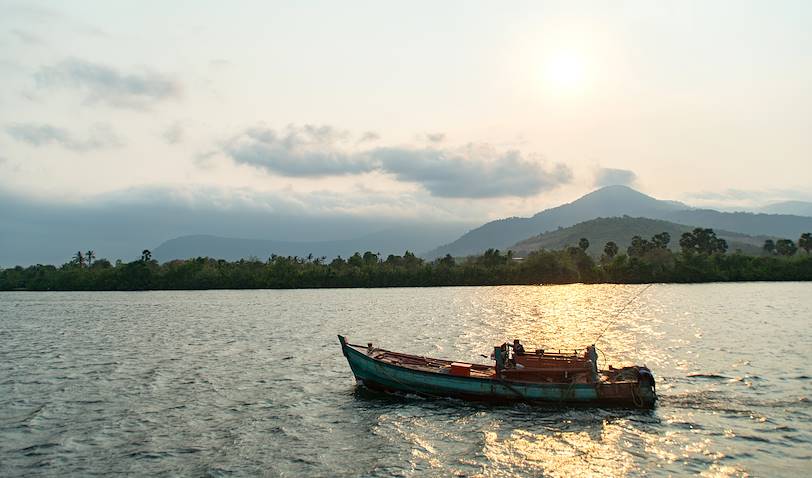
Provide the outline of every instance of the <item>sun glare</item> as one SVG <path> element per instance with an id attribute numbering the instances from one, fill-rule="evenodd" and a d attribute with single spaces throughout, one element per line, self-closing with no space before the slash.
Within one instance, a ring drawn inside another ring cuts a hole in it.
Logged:
<path id="1" fill-rule="evenodd" d="M 545 77 L 550 86 L 557 92 L 570 92 L 579 90 L 584 85 L 586 74 L 586 70 L 584 62 L 581 56 L 573 52 L 563 51 L 550 56 L 545 65 Z"/>

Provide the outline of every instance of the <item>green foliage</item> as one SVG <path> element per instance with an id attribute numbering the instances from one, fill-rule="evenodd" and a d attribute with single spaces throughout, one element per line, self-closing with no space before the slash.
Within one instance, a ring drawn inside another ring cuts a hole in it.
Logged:
<path id="1" fill-rule="evenodd" d="M 77 252 L 73 257 L 70 263 L 80 268 L 85 266 L 85 257 L 81 251 L 77 251 Z"/>
<path id="2" fill-rule="evenodd" d="M 767 280 L 812 280 L 812 254 L 795 254 L 797 247 L 791 240 L 781 240 L 775 245 L 780 254 L 758 257 L 736 253 L 727 255 L 712 230 L 696 229 L 680 242 L 686 252 L 676 253 L 667 248 L 670 238 L 657 233 L 649 240 L 635 237 L 626 254 L 619 254 L 617 243 L 610 241 L 605 245 L 603 259 L 598 263 L 581 247 L 572 246 L 559 250 L 543 250 L 532 252 L 520 260 L 514 259 L 512 253 L 491 249 L 480 255 L 458 260 L 449 255 L 428 263 L 407 250 L 403 256 L 390 255 L 384 260 L 371 251 L 354 254 L 348 259 L 337 257 L 331 261 L 310 255 L 304 258 L 272 255 L 266 262 L 255 258 L 231 262 L 203 257 L 158 264 L 145 249 L 140 260 L 127 263 L 116 261 L 115 266 L 104 258 L 89 262 L 87 252 L 61 266 L 41 265 L 0 270 L 0 290 L 138 290 L 354 287 L 418 287 L 427 286 L 590 283 L 608 282 L 618 283 L 740 281 Z"/>
<path id="3" fill-rule="evenodd" d="M 683 233 L 693 231 L 696 227 L 666 221 L 646 218 L 624 216 L 622 217 L 598 218 L 530 237 L 512 246 L 512 250 L 523 253 L 541 249 L 556 250 L 579 244 L 581 238 L 587 239 L 591 245 L 605 244 L 610 241 L 616 243 L 621 251 L 626 251 L 633 237 L 649 238 L 658 247 L 668 247 L 676 252 L 680 250 L 678 240 Z M 750 235 L 714 229 L 718 237 L 726 240 L 730 250 L 740 249 L 745 253 L 760 255 L 762 243 L 766 237 Z M 592 247 L 588 250 L 596 259 L 606 254 L 602 249 Z"/>
<path id="4" fill-rule="evenodd" d="M 771 255 L 775 254 L 776 250 L 776 246 L 775 241 L 771 239 L 766 239 L 762 248 L 765 253 L 769 255 Z"/>
<path id="5" fill-rule="evenodd" d="M 808 255 L 812 249 L 812 233 L 806 232 L 801 235 L 798 241 L 798 247 L 805 250 Z"/>
<path id="6" fill-rule="evenodd" d="M 728 248 L 727 242 L 723 239 L 717 237 L 715 232 L 711 229 L 705 228 L 696 228 L 691 232 L 683 233 L 679 243 L 682 250 L 683 254 L 690 254 L 694 253 L 701 254 L 706 254 L 725 253 Z"/>
<path id="7" fill-rule="evenodd" d="M 786 239 L 781 239 L 776 242 L 776 251 L 779 255 L 784 256 L 791 256 L 796 253 L 798 248 L 792 240 Z"/>
<path id="8" fill-rule="evenodd" d="M 664 249 L 667 248 L 670 242 L 671 238 L 670 234 L 667 232 L 662 232 L 657 234 L 652 237 L 652 242 L 656 248 L 660 248 Z"/>
<path id="9" fill-rule="evenodd" d="M 649 241 L 638 236 L 633 236 L 631 242 L 631 243 L 627 249 L 628 256 L 633 257 L 641 257 L 654 248 L 654 244 Z"/>
<path id="10" fill-rule="evenodd" d="M 604 247 L 604 260 L 611 260 L 618 254 L 619 250 L 619 246 L 613 241 L 608 241 Z"/>

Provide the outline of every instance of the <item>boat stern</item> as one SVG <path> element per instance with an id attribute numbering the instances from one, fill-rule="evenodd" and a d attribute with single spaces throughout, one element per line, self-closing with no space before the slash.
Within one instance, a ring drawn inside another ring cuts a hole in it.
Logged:
<path id="1" fill-rule="evenodd" d="M 618 369 L 611 369 L 603 372 L 604 376 L 597 388 L 599 400 L 604 403 L 626 406 L 633 406 L 637 408 L 653 408 L 657 400 L 655 379 L 651 370 L 644 366 L 631 366 Z"/>
<path id="2" fill-rule="evenodd" d="M 656 389 L 656 383 L 653 372 L 647 366 L 638 367 L 638 389 L 641 406 L 643 408 L 653 408 L 657 400 Z M 637 405 L 638 401 L 635 401 L 635 405 Z"/>

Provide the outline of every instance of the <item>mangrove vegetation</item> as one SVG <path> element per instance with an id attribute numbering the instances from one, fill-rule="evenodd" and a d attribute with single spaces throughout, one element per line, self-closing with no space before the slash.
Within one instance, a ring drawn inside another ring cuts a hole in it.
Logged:
<path id="1" fill-rule="evenodd" d="M 342 258 L 272 256 L 266 259 L 252 258 L 232 262 L 205 257 L 159 263 L 153 259 L 149 250 L 144 250 L 138 260 L 127 262 L 96 259 L 94 251 L 77 252 L 69 263 L 59 266 L 48 265 L 20 266 L 0 270 L 0 290 L 170 290 L 193 289 L 258 289 L 376 287 L 400 287 L 589 283 L 639 283 L 662 282 L 684 283 L 726 281 L 812 281 L 812 239 L 809 233 L 802 235 L 797 242 L 787 239 L 765 241 L 761 256 L 729 251 L 725 240 L 718 238 L 712 229 L 697 228 L 680 236 L 678 252 L 668 248 L 672 237 L 666 232 L 647 238 L 635 236 L 624 251 L 613 240 L 603 244 L 601 257 L 595 259 L 587 252 L 592 246 L 586 238 L 560 250 L 538 250 L 517 258 L 513 253 L 490 249 L 477 256 L 456 258 L 449 255 L 432 261 L 422 259 L 411 252 L 385 257 L 369 251 Z"/>

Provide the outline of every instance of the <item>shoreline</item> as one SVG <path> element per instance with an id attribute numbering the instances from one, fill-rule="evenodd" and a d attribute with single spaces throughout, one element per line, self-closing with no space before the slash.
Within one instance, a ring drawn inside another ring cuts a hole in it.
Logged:
<path id="1" fill-rule="evenodd" d="M 422 289 L 468 287 L 547 287 L 577 285 L 689 285 L 716 284 L 767 283 L 805 283 L 812 282 L 812 279 L 774 279 L 768 280 L 754 279 L 752 280 L 721 280 L 669 282 L 658 281 L 648 282 L 613 282 L 609 281 L 597 282 L 538 283 L 534 284 L 520 283 L 472 284 L 413 285 L 357 286 L 359 285 L 339 286 L 305 287 L 253 287 L 235 288 L 231 287 L 215 288 L 159 288 L 137 289 L 0 289 L 0 293 L 24 292 L 29 293 L 56 292 L 107 292 L 111 293 L 120 292 L 185 292 L 208 291 L 261 291 L 272 290 L 276 291 L 315 290 L 342 290 L 359 289 L 363 290 L 380 289 Z"/>

